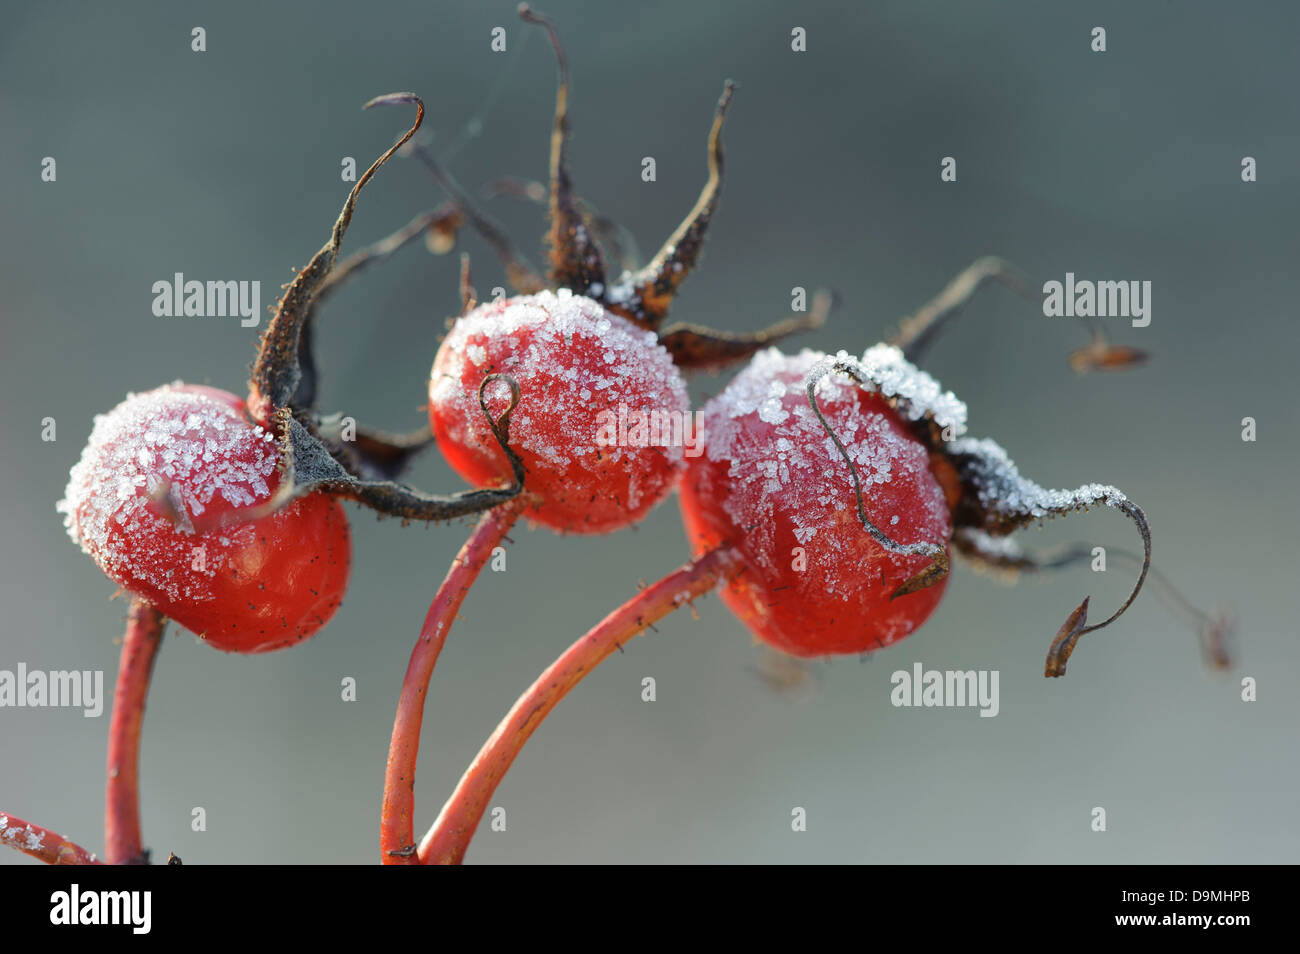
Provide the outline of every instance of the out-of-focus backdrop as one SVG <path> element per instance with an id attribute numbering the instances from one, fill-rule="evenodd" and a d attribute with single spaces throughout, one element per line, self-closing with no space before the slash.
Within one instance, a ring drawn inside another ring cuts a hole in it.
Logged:
<path id="1" fill-rule="evenodd" d="M 1113 481 L 1148 510 L 1158 565 L 1204 605 L 1230 601 L 1238 613 L 1237 667 L 1225 677 L 1203 666 L 1194 639 L 1148 592 L 1119 624 L 1084 641 L 1062 681 L 1042 678 L 1044 651 L 1067 612 L 1089 593 L 1097 619 L 1122 600 L 1132 579 L 1119 567 L 1002 587 L 958 566 L 942 606 L 922 632 L 873 657 L 814 664 L 809 690 L 777 694 L 757 674 L 764 657 L 714 597 L 664 622 L 590 676 L 539 731 L 498 793 L 508 830 L 479 832 L 470 861 L 1283 862 L 1297 860 L 1297 668 L 1295 368 L 1300 167 L 1295 46 L 1300 11 L 1282 4 L 1146 3 L 550 3 L 572 63 L 572 169 L 579 191 L 653 252 L 693 203 L 705 175 L 705 134 L 724 77 L 740 83 L 725 135 L 728 179 L 701 268 L 682 289 L 673 317 L 742 332 L 788 315 L 792 286 L 834 286 L 844 305 L 805 345 L 861 352 L 975 257 L 996 252 L 1040 283 L 1066 277 L 1152 281 L 1151 326 L 1108 325 L 1115 341 L 1152 352 L 1151 366 L 1127 374 L 1075 376 L 1065 355 L 1087 340 L 1083 327 L 992 287 L 933 351 L 927 368 L 969 403 L 972 433 L 1001 441 L 1027 475 L 1053 487 Z M 173 276 L 262 281 L 264 305 L 324 241 L 346 193 L 341 158 L 368 164 L 410 120 L 407 110 L 360 111 L 373 95 L 409 88 L 425 97 L 434 150 L 467 187 L 509 175 L 543 179 L 556 73 L 546 40 L 506 2 L 228 4 L 5 3 L 0 31 L 0 603 L 0 669 L 101 669 L 111 687 L 126 601 L 66 536 L 54 508 L 96 414 L 136 391 L 179 378 L 242 391 L 258 332 L 229 319 L 163 320 L 151 315 L 152 283 Z M 191 862 L 375 862 L 383 768 L 401 676 L 429 600 L 469 525 L 406 528 L 353 509 L 355 564 L 348 598 L 330 626 L 305 645 L 258 659 L 219 654 L 172 627 L 158 663 L 143 740 L 143 817 L 147 845 Z M 518 529 L 505 573 L 485 573 L 452 634 L 433 681 L 417 787 L 418 830 L 425 828 L 497 719 L 548 662 L 604 613 L 688 556 L 674 498 L 636 529 L 597 539 Z M 338 294 L 322 311 L 323 404 L 393 430 L 420 426 L 427 368 L 457 297 L 457 258 L 411 248 Z M 0 806 L 100 849 L 107 713 L 0 708 Z M 1000 670 L 1000 714 L 892 707 L 889 675 L 918 661 L 928 668 Z M 381 237 L 444 198 L 413 160 L 393 161 L 362 196 L 345 252 Z M 1118 514 L 1098 513 L 1027 532 L 1027 544 L 1082 540 L 1135 548 L 1135 535 Z M 499 198 L 488 206 L 540 263 L 541 209 Z M 433 451 L 410 479 L 430 491 L 463 486 Z M 482 241 L 465 235 L 481 294 L 503 279 Z M 727 379 L 704 376 L 691 385 L 701 402 Z M 1258 702 L 1241 702 L 1243 676 L 1258 679 Z M 958 181 L 940 182 L 942 157 L 956 157 Z M 1241 181 L 1244 156 L 1257 159 L 1258 182 Z M 357 679 L 358 701 L 340 701 L 343 678 Z M 1242 418 L 1257 419 L 1258 441 L 1242 442 Z M 643 677 L 657 679 L 657 702 L 641 701 Z M 792 28 L 806 28 L 807 52 L 791 51 Z M 1091 831 L 1092 808 L 1106 808 L 1107 832 Z M 657 159 L 657 182 L 641 181 L 644 156 Z M 791 831 L 793 808 L 807 809 L 807 832 Z M 1091 51 L 1094 26 L 1106 28 L 1107 52 Z M 491 52 L 493 28 L 505 27 L 507 52 Z M 192 28 L 206 29 L 206 52 L 191 51 Z M 40 180 L 45 156 L 57 160 L 57 181 Z M 57 441 L 40 440 L 45 417 L 57 420 Z"/>

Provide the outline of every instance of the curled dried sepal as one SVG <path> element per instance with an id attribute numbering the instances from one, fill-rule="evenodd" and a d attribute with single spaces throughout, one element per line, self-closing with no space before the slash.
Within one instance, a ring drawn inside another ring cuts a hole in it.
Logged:
<path id="1" fill-rule="evenodd" d="M 816 395 L 817 386 L 824 377 L 835 372 L 843 373 L 868 390 L 879 391 L 876 382 L 863 373 L 863 367 L 855 361 L 845 358 L 827 358 L 813 367 L 807 375 L 805 386 L 809 404 L 848 467 L 854 487 L 858 517 L 864 528 L 880 545 L 891 552 L 906 555 L 928 556 L 932 562 L 900 585 L 890 596 L 891 600 L 931 586 L 943 579 L 948 573 L 950 568 L 945 545 L 932 543 L 901 544 L 891 538 L 872 522 L 866 514 L 862 487 L 857 468 L 846 448 L 821 410 Z"/>
<path id="2" fill-rule="evenodd" d="M 1026 551 L 1012 537 L 994 537 L 980 529 L 961 527 L 954 533 L 953 543 L 958 553 L 977 568 L 1012 581 L 1022 573 L 1036 573 L 1068 568 L 1093 561 L 1096 555 L 1094 545 L 1074 542 L 1045 552 Z M 1232 612 L 1222 607 L 1208 613 L 1194 605 L 1159 568 L 1153 565 L 1148 572 L 1157 596 L 1170 612 L 1181 619 L 1196 633 L 1205 664 L 1213 669 L 1224 670 L 1232 667 L 1232 657 L 1228 646 L 1235 624 Z M 1119 547 L 1105 547 L 1106 556 L 1136 567 L 1141 567 L 1143 556 Z"/>
<path id="3" fill-rule="evenodd" d="M 342 239 L 350 223 L 359 193 L 376 172 L 419 128 L 423 121 L 424 107 L 422 101 L 412 93 L 394 93 L 372 99 L 364 108 L 388 105 L 416 105 L 417 114 L 413 125 L 396 143 L 373 162 L 352 188 L 334 225 L 329 240 L 289 284 L 262 339 L 251 377 L 248 405 L 253 418 L 263 424 L 269 423 L 282 408 L 290 407 L 302 376 L 299 360 L 300 336 L 318 292 L 329 276 L 337 259 Z"/>
<path id="4" fill-rule="evenodd" d="M 1106 505 L 1123 513 L 1134 523 L 1144 543 L 1139 576 L 1128 597 L 1112 615 L 1100 623 L 1082 628 L 1070 638 L 1068 648 L 1061 657 L 1057 647 L 1063 638 L 1059 633 L 1048 661 L 1059 655 L 1058 672 L 1049 664 L 1048 675 L 1064 674 L 1064 660 L 1078 638 L 1111 624 L 1128 609 L 1144 585 L 1151 564 L 1151 537 L 1148 523 L 1142 510 L 1114 486 L 1090 483 L 1071 491 L 1047 489 L 1023 477 L 1001 447 L 991 440 L 962 439 L 951 443 L 947 450 L 947 458 L 956 467 L 964 492 L 953 515 L 959 532 L 962 528 L 981 530 L 995 537 L 1004 536 L 1033 522 L 1087 510 L 1096 505 Z M 1075 620 L 1073 613 L 1067 623 Z"/>
<path id="5" fill-rule="evenodd" d="M 448 495 L 432 495 L 389 479 L 371 479 L 350 472 L 308 427 L 304 426 L 287 407 L 277 411 L 275 428 L 281 453 L 281 483 L 274 495 L 260 506 L 241 509 L 216 520 L 193 520 L 193 530 L 200 533 L 261 518 L 310 493 L 320 491 L 336 497 L 353 500 L 385 514 L 409 520 L 442 521 L 482 512 L 516 497 L 522 492 L 526 472 L 522 461 L 509 445 L 509 421 L 522 395 L 517 381 L 505 374 L 490 374 L 483 379 L 479 391 L 479 402 L 493 435 L 511 465 L 514 481 L 509 487 L 472 490 Z M 485 389 L 496 380 L 507 384 L 511 396 L 505 411 L 494 417 L 486 404 Z"/>
<path id="6" fill-rule="evenodd" d="M 332 495 L 351 499 L 384 513 L 412 520 L 446 520 L 478 513 L 514 498 L 522 492 L 525 473 L 522 461 L 509 445 L 509 420 L 522 395 L 518 383 L 508 375 L 492 374 L 485 377 L 479 388 L 479 401 L 494 436 L 510 463 L 515 481 L 510 487 L 466 491 L 449 495 L 432 495 L 393 481 L 360 479 L 346 471 L 319 441 L 286 410 L 281 412 L 282 433 L 281 444 L 286 465 L 285 482 L 290 486 L 289 497 L 281 503 L 315 490 L 324 490 Z M 510 393 L 509 406 L 495 418 L 486 405 L 485 390 L 488 385 L 497 380 L 507 383 Z"/>
<path id="7" fill-rule="evenodd" d="M 403 437 L 359 429 L 355 440 L 343 438 L 340 417 L 315 414 L 317 375 L 312 351 L 313 307 L 346 280 L 432 230 L 455 231 L 464 215 L 455 203 L 417 217 L 401 230 L 343 262 L 336 270 L 340 245 L 349 225 L 359 193 L 378 169 L 412 138 L 423 122 L 424 106 L 418 96 L 404 92 L 375 97 L 364 106 L 416 105 L 417 115 L 411 127 L 363 173 L 349 193 L 327 243 L 289 285 L 263 338 L 250 382 L 248 409 L 254 420 L 272 428 L 283 450 L 282 481 L 275 495 L 261 507 L 242 510 L 236 519 L 241 522 L 270 512 L 314 489 L 355 500 L 380 512 L 409 519 L 443 519 L 478 512 L 517 495 L 521 487 L 476 491 L 448 496 L 428 495 L 394 481 L 413 455 L 428 446 L 432 438 L 427 431 Z M 516 467 L 517 484 L 522 484 L 522 468 Z M 513 468 L 517 457 L 505 447 Z M 488 416 L 500 441 L 498 423 Z"/>

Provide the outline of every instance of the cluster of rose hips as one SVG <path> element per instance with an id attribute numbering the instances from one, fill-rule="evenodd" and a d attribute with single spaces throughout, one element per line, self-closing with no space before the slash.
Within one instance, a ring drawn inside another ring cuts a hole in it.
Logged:
<path id="1" fill-rule="evenodd" d="M 1014 546 L 1007 535 L 1041 519 L 1102 504 L 1124 511 L 1141 531 L 1144 547 L 1137 584 L 1112 621 L 1132 602 L 1148 573 L 1151 543 L 1143 513 L 1112 486 L 1050 492 L 1022 478 L 996 443 L 965 438 L 965 407 L 913 364 L 922 349 L 986 279 L 1017 287 L 1016 275 L 995 259 L 980 260 L 886 343 L 860 356 L 779 352 L 772 343 L 823 320 L 829 299 L 820 297 L 811 312 L 747 336 L 663 323 L 677 288 L 696 263 L 722 184 L 721 128 L 733 89 L 726 84 L 708 140 L 709 177 L 695 209 L 647 265 L 606 274 L 604 224 L 574 195 L 566 165 L 567 64 L 551 23 L 522 6 L 521 16 L 546 27 L 559 60 L 560 80 L 551 150 L 547 276 L 534 273 L 493 224 L 424 156 L 453 197 L 450 212 L 423 225 L 473 224 L 499 252 L 517 296 L 479 304 L 463 268 L 463 310 L 435 355 L 428 384 L 429 432 L 404 439 L 362 429 L 347 436 L 335 416 L 318 412 L 311 332 L 314 305 L 352 269 L 337 258 L 358 195 L 375 173 L 419 128 L 424 105 L 410 93 L 382 97 L 367 105 L 415 105 L 414 126 L 355 183 L 328 242 L 288 287 L 262 340 L 246 400 L 226 391 L 177 383 L 132 396 L 98 419 L 60 505 L 69 533 L 111 578 L 141 601 L 224 651 L 254 653 L 286 648 L 326 625 L 345 594 L 350 564 L 349 529 L 341 498 L 408 520 L 439 520 L 486 511 L 498 540 L 519 515 L 563 533 L 602 534 L 629 526 L 676 488 L 695 561 L 635 601 L 625 629 L 632 634 L 694 594 L 720 586 L 724 603 L 764 643 L 798 658 L 867 652 L 910 635 L 943 598 L 951 548 L 975 563 L 1005 571 L 1033 570 L 1067 561 L 1036 558 Z M 702 410 L 703 454 L 687 459 L 680 446 L 611 446 L 596 439 L 603 411 L 690 413 L 683 372 L 747 361 L 746 367 Z M 410 833 L 409 800 L 420 716 L 416 708 L 413 743 L 400 711 L 385 802 L 385 860 L 459 860 L 477 817 L 472 806 L 444 811 L 460 828 L 458 847 L 432 836 L 416 852 Z M 432 441 L 475 490 L 448 496 L 427 495 L 398 480 L 408 459 Z M 1046 673 L 1058 676 L 1086 625 L 1086 600 L 1053 642 Z M 1104 343 L 1090 348 L 1098 368 L 1135 360 L 1108 362 Z M 546 701 L 547 709 L 586 670 L 581 666 Z M 514 755 L 504 752 L 488 792 Z M 464 592 L 443 599 L 453 610 Z"/>

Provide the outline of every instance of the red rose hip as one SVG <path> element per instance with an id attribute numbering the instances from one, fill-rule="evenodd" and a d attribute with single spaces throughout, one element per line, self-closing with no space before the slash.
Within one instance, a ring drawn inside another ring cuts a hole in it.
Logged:
<path id="1" fill-rule="evenodd" d="M 447 461 L 466 481 L 478 486 L 497 485 L 512 473 L 479 405 L 478 390 L 485 377 L 495 372 L 513 377 L 522 395 L 510 423 L 510 444 L 526 467 L 525 491 L 533 500 L 526 512 L 535 521 L 562 532 L 603 533 L 637 522 L 671 490 L 683 463 L 683 426 L 689 426 L 689 401 L 678 369 L 653 333 L 646 332 L 592 300 L 563 290 L 489 302 L 459 318 L 437 353 L 428 386 L 431 428 Z M 484 394 L 494 413 L 494 384 Z"/>
<path id="2" fill-rule="evenodd" d="M 826 357 L 809 349 L 793 356 L 771 349 L 760 353 L 703 411 L 704 455 L 690 461 L 680 487 L 683 517 L 695 553 L 731 543 L 746 560 L 746 569 L 720 592 L 724 603 L 763 641 L 789 654 L 804 657 L 863 652 L 891 644 L 917 630 L 941 600 L 947 580 L 891 599 L 897 589 L 932 563 L 930 556 L 889 552 L 861 524 L 851 471 L 808 401 L 804 380 Z M 897 544 L 946 546 L 953 528 L 948 499 L 932 469 L 930 453 L 884 396 L 830 373 L 818 384 L 818 405 L 859 471 L 866 517 Z M 922 376 L 905 382 L 909 387 L 933 385 Z"/>
<path id="3" fill-rule="evenodd" d="M 240 521 L 239 512 L 267 503 L 280 484 L 280 450 L 269 432 L 248 420 L 244 404 L 236 395 L 212 388 L 177 383 L 129 397 L 110 412 L 99 416 L 80 460 L 73 468 L 60 506 L 69 534 L 108 576 L 220 650 L 251 653 L 280 649 L 311 636 L 327 622 L 342 601 L 350 566 L 350 542 L 346 515 L 336 501 L 320 493 L 310 494 L 268 514 Z"/>

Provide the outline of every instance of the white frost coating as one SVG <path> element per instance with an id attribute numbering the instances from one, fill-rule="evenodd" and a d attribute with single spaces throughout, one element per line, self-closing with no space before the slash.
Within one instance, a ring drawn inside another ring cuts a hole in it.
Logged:
<path id="1" fill-rule="evenodd" d="M 629 411 L 687 413 L 689 400 L 683 380 L 670 355 L 653 334 L 639 328 L 590 299 L 563 289 L 485 303 L 457 321 L 441 346 L 431 380 L 430 399 L 434 405 L 455 406 L 459 413 L 444 415 L 453 439 L 464 445 L 496 446 L 477 400 L 456 372 L 469 358 L 476 369 L 512 375 L 524 394 L 512 420 L 511 441 L 519 450 L 533 453 L 561 475 L 573 468 L 608 474 L 606 463 L 620 451 L 597 445 L 598 430 L 592 419 L 598 411 L 626 404 Z M 637 467 L 629 468 L 629 483 L 621 497 L 639 502 L 652 490 L 637 483 Z M 678 466 L 683 460 L 683 447 L 669 445 L 648 450 Z M 648 452 L 638 447 L 626 447 L 626 453 Z M 573 364 L 565 365 L 564 355 L 573 355 Z"/>
<path id="2" fill-rule="evenodd" d="M 901 350 L 887 344 L 877 344 L 866 351 L 859 361 L 843 351 L 824 358 L 809 371 L 805 384 L 825 378 L 836 363 L 850 365 L 887 397 L 897 399 L 897 411 L 906 418 L 915 421 L 930 416 L 941 428 L 950 429 L 954 437 L 966 432 L 967 408 L 951 391 L 943 391 L 935 379 L 906 360 Z"/>
<path id="3" fill-rule="evenodd" d="M 1025 514 L 1040 518 L 1101 504 L 1112 506 L 1128 499 L 1115 486 L 1091 483 L 1072 490 L 1050 490 L 1022 476 L 1003 448 L 992 440 L 967 438 L 949 443 L 948 449 L 951 454 L 975 457 L 980 461 L 980 471 L 975 482 L 981 505 L 989 511 L 1014 515 Z"/>
<path id="4" fill-rule="evenodd" d="M 840 580 L 868 571 L 858 562 L 866 551 L 901 568 L 914 560 L 866 543 L 866 534 L 843 534 L 844 522 L 857 523 L 855 491 L 850 470 L 808 403 L 804 381 L 827 355 L 807 349 L 791 356 L 772 348 L 758 353 L 723 391 L 703 408 L 706 459 L 728 465 L 725 485 L 711 488 L 734 523 L 748 529 L 752 555 L 771 573 L 789 568 L 791 554 L 778 551 L 773 530 L 779 519 L 790 522 L 795 542 L 806 548 L 808 578 L 839 599 L 847 599 L 850 588 L 839 585 Z M 864 389 L 842 374 L 822 379 L 817 391 L 819 404 L 858 469 L 868 510 L 877 524 L 890 523 L 890 534 L 904 544 L 928 539 L 918 528 L 914 513 L 897 523 L 890 522 L 898 506 L 874 513 L 880 493 L 875 487 L 896 482 L 918 490 L 909 505 L 919 509 L 925 526 L 951 526 L 946 500 L 931 473 L 927 450 L 881 411 L 861 411 L 856 397 Z M 846 553 L 846 541 L 857 550 Z"/>
<path id="5" fill-rule="evenodd" d="M 9 819 L 7 815 L 0 814 L 0 840 L 11 843 L 18 843 L 27 850 L 34 851 L 40 850 L 43 846 L 43 835 L 33 829 L 31 825 L 27 825 L 23 828 L 9 826 Z"/>
<path id="6" fill-rule="evenodd" d="M 78 463 L 71 470 L 63 499 L 56 504 L 70 537 L 116 581 L 142 581 L 164 591 L 170 599 L 210 600 L 205 588 L 191 585 L 197 580 L 212 579 L 223 565 L 221 547 L 207 546 L 204 570 L 192 569 L 193 526 L 188 518 L 202 514 L 217 501 L 236 508 L 263 501 L 272 493 L 270 479 L 280 460 L 279 450 L 262 427 L 248 424 L 231 406 L 204 393 L 184 390 L 178 382 L 141 394 L 131 394 L 112 411 L 95 417 L 93 431 Z M 149 507 L 149 498 L 165 484 L 169 485 L 168 498 L 180 517 L 178 525 Z M 191 566 L 184 584 L 162 567 Z M 249 526 L 228 535 L 255 532 Z"/>

